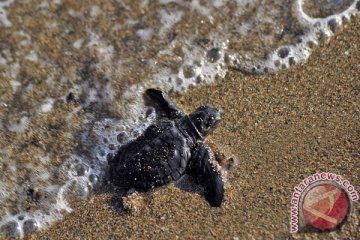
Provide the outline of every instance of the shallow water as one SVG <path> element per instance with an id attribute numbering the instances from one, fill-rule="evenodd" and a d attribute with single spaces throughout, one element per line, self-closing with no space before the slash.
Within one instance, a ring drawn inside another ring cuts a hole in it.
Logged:
<path id="1" fill-rule="evenodd" d="M 170 0 L 150 1 L 60 1 L 28 1 L 18 2 L 8 0 L 0 2 L 0 160 L 0 232 L 19 238 L 62 218 L 63 213 L 72 211 L 68 204 L 73 200 L 85 198 L 103 177 L 107 166 L 107 159 L 123 144 L 138 136 L 155 118 L 154 112 L 145 118 L 146 109 L 142 99 L 142 92 L 148 87 L 158 87 L 170 92 L 181 92 L 192 86 L 211 83 L 224 77 L 229 67 L 248 73 L 260 73 L 273 72 L 305 61 L 317 45 L 327 42 L 350 17 L 358 12 L 359 3 L 354 1 L 282 1 L 229 1 Z"/>

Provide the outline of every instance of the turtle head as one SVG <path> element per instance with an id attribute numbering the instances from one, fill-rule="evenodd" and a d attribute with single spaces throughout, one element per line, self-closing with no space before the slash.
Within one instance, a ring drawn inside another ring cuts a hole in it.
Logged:
<path id="1" fill-rule="evenodd" d="M 213 107 L 209 105 L 205 105 L 200 107 L 188 116 L 202 137 L 205 137 L 214 130 L 217 124 L 220 120 L 221 118 L 221 114 L 223 111 L 222 109 L 218 109 Z"/>

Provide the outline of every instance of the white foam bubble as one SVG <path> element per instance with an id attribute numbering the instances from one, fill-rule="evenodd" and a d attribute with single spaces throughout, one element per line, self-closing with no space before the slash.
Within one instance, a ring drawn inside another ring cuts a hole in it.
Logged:
<path id="1" fill-rule="evenodd" d="M 77 49 L 80 49 L 81 48 L 84 41 L 84 39 L 80 38 L 82 39 L 78 39 L 73 43 L 73 47 Z"/>
<path id="2" fill-rule="evenodd" d="M 20 85 L 21 87 L 21 83 L 19 81 L 15 80 L 10 80 L 10 84 L 12 88 L 13 92 L 17 92 L 15 91 L 17 90 Z"/>
<path id="3" fill-rule="evenodd" d="M 183 2 L 182 0 L 160 0 L 160 3 L 165 4 L 172 3 L 173 2 L 179 4 Z"/>
<path id="4" fill-rule="evenodd" d="M 9 75 L 10 79 L 14 79 L 12 81 L 16 81 L 15 78 L 16 79 L 20 70 L 20 66 L 19 62 L 15 62 L 15 63 L 8 65 L 7 74 Z"/>
<path id="5" fill-rule="evenodd" d="M 221 7 L 226 3 L 224 1 L 220 0 L 215 0 L 213 1 L 213 5 L 215 8 L 219 8 Z"/>
<path id="6" fill-rule="evenodd" d="M 106 40 L 101 38 L 101 36 L 100 36 L 94 32 L 89 31 L 88 33 L 90 37 L 90 40 L 88 44 L 87 43 L 87 47 L 94 47 L 103 59 L 104 60 L 109 60 L 113 57 L 114 53 L 114 47 L 110 44 L 107 43 Z"/>
<path id="7" fill-rule="evenodd" d="M 7 63 L 6 59 L 1 56 L 0 57 L 0 65 L 6 65 Z"/>
<path id="8" fill-rule="evenodd" d="M 193 11 L 194 10 L 195 10 L 201 14 L 205 16 L 210 17 L 211 15 L 211 9 L 208 8 L 200 4 L 199 0 L 192 0 L 190 4 L 190 5 Z"/>
<path id="9" fill-rule="evenodd" d="M 30 123 L 30 118 L 26 115 L 25 115 L 21 117 L 21 118 L 14 122 L 11 122 L 6 126 L 9 131 L 11 132 L 18 133 L 22 133 L 26 131 L 27 130 Z"/>
<path id="10" fill-rule="evenodd" d="M 91 7 L 90 16 L 93 17 L 97 17 L 101 14 L 101 10 L 99 6 L 95 5 Z"/>
<path id="11" fill-rule="evenodd" d="M 49 7 L 50 7 L 48 2 L 46 1 L 44 1 L 40 3 L 37 8 L 40 9 L 49 9 Z"/>
<path id="12" fill-rule="evenodd" d="M 40 107 L 40 111 L 43 113 L 47 113 L 51 111 L 52 111 L 54 102 L 54 99 L 50 98 L 47 98 L 47 100 L 46 98 Z"/>
<path id="13" fill-rule="evenodd" d="M 7 0 L 5 1 L 1 1 L 0 4 L 0 28 L 1 26 L 1 25 L 5 27 L 11 27 L 12 25 L 12 24 L 8 19 L 7 13 L 5 9 L 5 8 L 10 6 L 14 1 L 15 0 Z"/>
<path id="14" fill-rule="evenodd" d="M 81 11 L 76 11 L 73 9 L 69 9 L 68 14 L 73 17 L 76 18 L 83 18 L 83 12 Z"/>
<path id="15" fill-rule="evenodd" d="M 160 35 L 163 35 L 169 31 L 176 23 L 180 21 L 183 14 L 183 12 L 182 11 L 178 11 L 170 12 L 166 10 L 162 9 L 158 11 L 160 12 L 159 13 L 161 18 L 162 27 L 161 25 L 160 32 L 159 30 Z"/>
<path id="16" fill-rule="evenodd" d="M 38 61 L 38 57 L 37 53 L 33 50 L 26 56 L 25 55 L 25 59 L 30 60 L 28 61 L 36 62 Z"/>
<path id="17" fill-rule="evenodd" d="M 145 28 L 147 29 L 141 29 L 137 30 L 136 34 L 144 41 L 149 41 L 152 37 L 153 33 L 153 29 L 149 28 Z"/>

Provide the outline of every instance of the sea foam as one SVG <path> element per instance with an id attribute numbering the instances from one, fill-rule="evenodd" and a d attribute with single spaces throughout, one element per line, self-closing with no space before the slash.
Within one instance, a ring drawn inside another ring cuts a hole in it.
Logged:
<path id="1" fill-rule="evenodd" d="M 260 74 L 277 71 L 305 61 L 317 45 L 328 42 L 341 26 L 357 13 L 359 3 L 355 1 L 344 1 L 340 7 L 335 0 L 317 7 L 311 5 L 313 1 L 285 1 L 288 6 L 285 10 L 267 1 L 227 0 L 218 0 L 206 2 L 195 0 L 190 1 L 174 0 L 146 1 L 127 4 L 120 0 L 106 10 L 100 5 L 85 7 L 63 5 L 63 15 L 55 16 L 51 15 L 51 9 L 62 5 L 61 1 L 45 1 L 34 6 L 45 16 L 51 16 L 46 25 L 48 30 L 69 25 L 61 34 L 62 38 L 51 38 L 55 42 L 64 40 L 70 46 L 66 50 L 60 51 L 62 62 L 54 58 L 45 46 L 47 42 L 39 42 L 36 33 L 17 27 L 23 24 L 21 16 L 12 18 L 12 9 L 21 4 L 9 0 L 0 2 L 0 28 L 12 29 L 14 38 L 20 38 L 16 49 L 4 43 L 0 49 L 0 74 L 8 83 L 9 97 L 0 100 L 0 131 L 11 135 L 13 143 L 32 149 L 30 160 L 21 159 L 19 153 L 4 143 L 0 158 L 0 170 L 3 174 L 0 178 L 0 233 L 12 237 L 23 237 L 27 234 L 48 226 L 55 221 L 62 219 L 64 213 L 72 211 L 71 203 L 85 198 L 102 183 L 108 167 L 107 163 L 123 145 L 139 136 L 157 118 L 154 110 L 145 106 L 142 95 L 147 88 L 156 87 L 170 93 L 182 92 L 192 86 L 205 85 L 224 78 L 229 67 L 243 72 Z M 77 147 L 63 157 L 62 150 L 52 144 L 61 144 L 60 136 L 66 139 L 75 139 Z M 47 72 L 45 77 L 37 79 L 24 73 L 28 64 L 33 64 Z M 98 26 L 107 13 L 112 24 Z M 110 17 L 112 8 L 117 9 L 123 15 Z M 43 122 L 52 121 L 54 115 L 56 122 L 42 127 Z M 35 136 L 47 136 L 48 142 L 43 142 Z M 82 60 L 82 68 L 71 66 Z M 60 111 L 61 106 L 69 111 L 65 114 Z M 106 29 L 105 33 L 101 31 L 101 27 Z M 6 37 L 0 34 L 0 40 Z M 20 95 L 23 102 L 19 104 Z"/>

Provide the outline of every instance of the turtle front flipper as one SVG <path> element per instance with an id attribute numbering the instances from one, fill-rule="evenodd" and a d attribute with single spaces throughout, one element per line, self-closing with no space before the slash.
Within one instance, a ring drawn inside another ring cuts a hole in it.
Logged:
<path id="1" fill-rule="evenodd" d="M 208 145 L 202 143 L 198 143 L 198 145 L 193 149 L 192 154 L 192 159 L 196 176 L 199 182 L 204 188 L 204 192 L 205 198 L 209 203 L 213 207 L 220 207 L 224 196 L 224 183 L 220 172 L 218 168 L 220 167 L 217 162 L 214 154 Z"/>
<path id="2" fill-rule="evenodd" d="M 175 119 L 183 116 L 184 114 L 180 111 L 179 111 L 175 105 L 169 98 L 165 93 L 160 90 L 156 89 L 147 89 L 145 92 L 144 97 L 146 104 L 155 107 L 156 110 L 159 115 L 171 119 Z"/>

